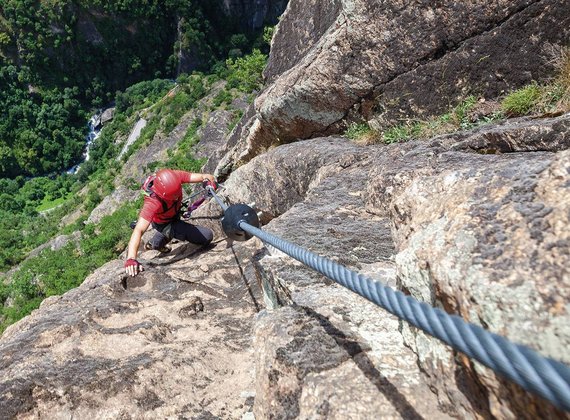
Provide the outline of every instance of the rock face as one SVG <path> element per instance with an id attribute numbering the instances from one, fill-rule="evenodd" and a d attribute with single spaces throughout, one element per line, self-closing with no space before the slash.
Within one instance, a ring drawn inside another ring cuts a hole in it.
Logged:
<path id="1" fill-rule="evenodd" d="M 231 107 L 234 111 L 222 110 L 217 110 L 211 113 L 208 119 L 205 123 L 199 130 L 198 135 L 200 139 L 193 149 L 193 153 L 195 157 L 207 160 L 202 170 L 207 173 L 213 173 L 220 161 L 227 151 L 227 146 L 228 138 L 235 129 L 236 112 L 245 113 L 249 107 L 248 103 L 243 96 L 237 98 L 232 102 Z"/>
<path id="2" fill-rule="evenodd" d="M 115 212 L 119 208 L 126 203 L 135 200 L 140 195 L 140 191 L 134 191 L 120 185 L 112 194 L 108 196 L 98 205 L 91 212 L 86 222 L 96 224 L 100 222 L 102 218 Z"/>
<path id="3" fill-rule="evenodd" d="M 338 2 L 292 0 L 282 18 L 275 37 L 266 77 L 273 82 L 255 101 L 256 114 L 251 121 L 247 139 L 236 147 L 220 168 L 220 174 L 226 173 L 272 145 L 339 132 L 349 120 L 368 119 L 378 126 L 385 126 L 403 118 L 423 117 L 440 113 L 469 93 L 492 98 L 505 91 L 545 77 L 553 71 L 548 45 L 553 44 L 564 45 L 570 36 L 569 0 L 538 1 L 524 0 L 513 1 L 439 2 L 391 2 L 355 0 Z"/>
<path id="4" fill-rule="evenodd" d="M 363 118 L 381 125 L 400 117 L 432 114 L 473 87 L 486 97 L 550 72 L 542 49 L 548 42 L 559 43 L 568 38 L 568 1 L 382 2 L 378 0 L 292 1 L 277 30 L 266 76 L 272 82 L 229 135 L 227 129 L 232 117 L 226 110 L 210 114 L 194 151 L 227 179 L 218 194 L 228 203 L 256 203 L 264 229 L 430 304 L 570 365 L 570 117 L 570 113 L 552 118 L 518 119 L 467 131 L 403 144 L 361 146 L 337 135 L 290 142 L 335 131 L 347 120 Z M 33 314 L 6 330 L 0 341 L 0 413 L 9 418 L 111 418 L 276 419 L 419 418 L 503 419 L 570 418 L 550 403 L 531 394 L 369 302 L 256 239 L 229 245 L 220 227 L 221 209 L 212 199 L 193 214 L 190 221 L 215 230 L 215 244 L 206 250 L 175 242 L 172 253 L 142 252 L 145 271 L 134 279 L 123 276 L 122 261 L 113 261 L 96 271 L 80 287 L 60 297 L 50 297 Z M 145 165 L 161 157 L 182 138 L 193 119 L 203 114 L 204 107 L 183 117 L 173 133 L 134 153 L 116 183 L 143 176 Z"/>
<path id="5" fill-rule="evenodd" d="M 100 117 L 101 125 L 105 125 L 106 124 L 114 118 L 115 111 L 115 107 L 111 107 L 104 110 Z"/>
<path id="6" fill-rule="evenodd" d="M 2 373 L 0 388 L 0 409 L 3 418 L 60 418 L 74 416 L 85 418 L 164 418 L 177 415 L 189 418 L 238 418 L 250 411 L 253 401 L 253 359 L 249 332 L 257 306 L 255 283 L 250 284 L 240 272 L 238 264 L 246 264 L 249 257 L 237 250 L 216 247 L 205 254 L 192 254 L 192 248 L 181 246 L 167 259 L 154 259 L 152 268 L 134 279 L 123 277 L 122 262 L 114 261 L 101 268 L 84 282 L 82 286 L 62 296 L 47 299 L 36 312 L 5 332 L 0 345 L 0 369 Z"/>
<path id="7" fill-rule="evenodd" d="M 554 154 L 547 152 L 476 155 L 446 151 L 449 137 L 434 142 L 431 148 L 422 147 L 395 151 L 390 160 L 373 172 L 368 189 L 369 194 L 368 210 L 382 215 L 388 210 L 393 227 L 393 235 L 399 252 L 395 257 L 402 289 L 421 300 L 440 306 L 450 313 L 459 313 L 466 319 L 538 350 L 543 354 L 568 363 L 568 353 L 563 350 L 569 341 L 567 294 L 570 283 L 567 233 L 560 230 L 568 218 L 568 151 Z M 497 378 L 486 369 L 465 359 L 457 367 L 455 354 L 438 344 L 432 343 L 421 333 L 411 331 L 406 327 L 403 331 L 407 344 L 418 353 L 420 365 L 437 384 L 446 390 L 440 394 L 440 403 L 445 406 L 457 406 L 460 387 L 468 383 L 471 389 L 483 393 L 488 401 L 485 410 L 500 418 L 537 416 L 528 409 L 535 406 L 515 386 Z M 485 145 L 492 149 L 505 143 L 511 134 L 501 135 L 495 130 L 496 137 Z M 470 136 L 472 142 L 480 145 L 486 134 L 485 130 Z M 553 150 L 558 149 L 556 134 L 550 145 Z M 470 147 L 462 141 L 451 148 Z M 568 124 L 567 115 L 555 123 Z M 549 150 L 548 145 L 544 148 L 537 142 L 536 149 Z"/>
<path id="8" fill-rule="evenodd" d="M 264 77 L 268 83 L 272 82 L 280 75 L 294 66 L 302 59 L 327 31 L 337 19 L 341 10 L 341 0 L 333 0 L 329 2 L 315 1 L 304 2 L 296 1 L 290 1 L 285 13 L 281 17 L 272 41 L 272 46 L 270 59 L 264 73 Z M 310 22 L 306 22 L 309 15 Z M 305 27 L 305 30 L 298 30 Z M 310 27 L 306 28 L 308 23 Z"/>
<path id="9" fill-rule="evenodd" d="M 138 182 L 142 182 L 148 173 L 147 166 L 154 162 L 166 160 L 168 151 L 174 148 L 183 139 L 194 120 L 201 118 L 204 111 L 209 106 L 208 104 L 223 86 L 218 82 L 212 89 L 209 95 L 199 101 L 195 108 L 191 110 L 182 117 L 177 125 L 171 132 L 166 135 L 160 132 L 156 134 L 152 143 L 135 151 L 129 158 L 122 168 L 120 176 L 117 177 L 115 184 L 117 187 L 129 180 Z"/>
<path id="10" fill-rule="evenodd" d="M 249 31 L 257 30 L 263 28 L 264 24 L 275 24 L 278 18 L 286 8 L 288 0 L 257 0 L 253 1 L 233 0 L 221 0 L 222 9 L 226 15 L 233 17 L 243 29 Z"/>
<path id="11" fill-rule="evenodd" d="M 380 417 L 385 418 L 565 418 L 549 403 L 496 376 L 492 371 L 456 353 L 355 294 L 331 282 L 256 239 L 226 247 L 219 225 L 220 208 L 212 201 L 194 214 L 192 222 L 216 228 L 216 246 L 204 252 L 189 244 L 174 244 L 174 252 L 164 255 L 152 250 L 141 255 L 146 271 L 135 278 L 124 278 L 121 261 L 110 262 L 88 278 L 80 288 L 45 301 L 40 309 L 7 330 L 0 341 L 0 411 L 9 417 L 94 417 L 285 418 L 339 419 Z M 522 120 L 420 142 L 385 146 L 359 146 L 339 137 L 320 138 L 278 147 L 234 171 L 219 194 L 228 202 L 255 202 L 263 212 L 264 229 L 441 308 L 563 362 L 570 363 L 566 350 L 570 344 L 568 232 L 570 153 L 565 149 L 570 115 L 544 120 Z M 509 143 L 509 153 L 479 153 L 503 148 Z M 543 139 L 534 145 L 523 139 L 534 135 Z"/>
<path id="12" fill-rule="evenodd" d="M 396 257 L 396 263 L 401 274 L 401 287 L 420 299 L 442 307 L 448 312 L 461 314 L 464 318 L 538 350 L 543 354 L 570 363 L 566 349 L 570 340 L 570 318 L 567 304 L 570 291 L 570 237 L 567 228 L 570 198 L 567 179 L 570 166 L 570 154 L 566 150 L 555 157 L 546 153 L 536 153 L 531 157 L 516 155 L 464 158 L 451 155 L 434 156 L 438 166 L 414 172 L 405 172 L 405 165 L 399 164 L 395 180 L 380 173 L 371 187 L 377 191 L 391 190 L 380 197 L 383 203 L 389 202 L 396 243 L 401 251 Z M 515 386 L 500 380 L 487 370 L 464 359 L 459 366 L 482 385 L 488 394 L 489 408 L 492 414 L 499 417 L 521 417 L 532 405 Z M 454 366 L 455 354 L 439 345 L 427 345 L 424 334 L 404 330 L 409 347 L 419 348 L 420 364 L 433 377 L 446 378 L 441 385 L 447 389 L 458 366 Z M 455 391 L 445 391 L 450 396 L 449 405 L 456 405 Z M 412 165 L 417 165 L 417 155 Z M 373 208 L 379 202 L 372 201 Z"/>
<path id="13" fill-rule="evenodd" d="M 561 117 L 538 120 L 521 119 L 421 142 L 365 148 L 332 137 L 281 146 L 256 158 L 233 173 L 226 183 L 226 200 L 263 203 L 262 221 L 272 220 L 264 229 L 383 280 L 416 297 L 532 348 L 549 357 L 569 363 L 565 349 L 570 341 L 568 297 L 570 286 L 567 227 L 568 209 L 569 139 L 570 113 Z M 564 416 L 549 404 L 496 377 L 489 369 L 462 357 L 435 340 L 397 320 L 386 321 L 386 314 L 273 250 L 257 262 L 269 311 L 260 317 L 255 329 L 257 385 L 255 412 L 260 418 L 330 418 L 365 417 L 366 407 L 390 417 L 460 417 L 534 418 L 538 416 Z M 351 399 L 354 389 L 359 389 L 358 400 Z"/>

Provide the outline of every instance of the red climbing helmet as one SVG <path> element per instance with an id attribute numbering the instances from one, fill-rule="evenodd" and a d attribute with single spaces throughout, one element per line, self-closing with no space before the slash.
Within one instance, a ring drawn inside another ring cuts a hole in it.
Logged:
<path id="1" fill-rule="evenodd" d="M 182 196 L 182 186 L 175 172 L 169 169 L 164 169 L 157 172 L 151 187 L 152 191 L 159 197 L 168 201 L 174 201 L 179 200 Z"/>

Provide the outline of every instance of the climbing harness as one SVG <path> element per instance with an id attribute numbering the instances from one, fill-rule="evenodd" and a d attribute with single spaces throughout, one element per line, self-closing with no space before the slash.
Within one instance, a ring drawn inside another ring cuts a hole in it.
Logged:
<path id="1" fill-rule="evenodd" d="M 179 214 L 182 219 L 187 220 L 191 217 L 193 211 L 194 211 L 207 201 L 212 195 L 211 195 L 207 186 L 211 186 L 209 182 L 204 181 L 198 191 L 194 193 L 187 198 L 183 200 Z M 160 197 L 156 196 L 152 190 L 151 189 L 155 176 L 151 175 L 146 179 L 141 187 L 147 196 L 154 195 L 160 200 L 163 206 L 163 212 L 165 212 L 169 209 Z M 130 228 L 134 229 L 137 223 L 137 219 L 130 223 Z M 216 189 L 223 186 L 220 184 L 216 184 Z"/>
<path id="2" fill-rule="evenodd" d="M 407 322 L 485 365 L 529 391 L 548 400 L 561 409 L 570 411 L 570 367 L 562 363 L 540 355 L 526 346 L 515 344 L 503 337 L 485 330 L 477 325 L 466 322 L 461 317 L 449 314 L 391 288 L 379 281 L 355 272 L 337 263 L 260 229 L 259 219 L 254 209 L 244 204 L 227 206 L 211 187 L 206 187 L 224 211 L 222 226 L 227 236 L 233 240 L 244 241 L 255 236 L 320 273 L 367 299 Z"/>

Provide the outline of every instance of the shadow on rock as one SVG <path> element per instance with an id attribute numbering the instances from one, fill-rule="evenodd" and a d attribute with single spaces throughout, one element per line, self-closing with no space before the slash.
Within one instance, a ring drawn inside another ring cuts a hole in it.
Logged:
<path id="1" fill-rule="evenodd" d="M 161 253 L 154 259 L 150 261 L 146 261 L 145 264 L 150 267 L 166 266 L 191 257 L 197 257 L 204 253 L 214 249 L 217 245 L 217 243 L 212 243 L 206 246 L 197 245 L 195 244 L 188 243 L 176 248 L 170 253 Z"/>
<path id="2" fill-rule="evenodd" d="M 346 351 L 368 380 L 387 398 L 402 417 L 406 419 L 424 419 L 407 400 L 405 396 L 376 368 L 359 343 L 346 336 L 343 332 L 329 322 L 329 320 L 320 314 L 309 308 L 303 307 L 306 314 L 317 321 L 329 336 L 333 338 L 338 345 Z"/>

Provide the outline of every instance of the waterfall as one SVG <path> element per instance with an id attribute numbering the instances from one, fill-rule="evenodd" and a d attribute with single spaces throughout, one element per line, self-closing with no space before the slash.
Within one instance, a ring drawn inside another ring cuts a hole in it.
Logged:
<path id="1" fill-rule="evenodd" d="M 85 139 L 85 149 L 82 156 L 82 160 L 77 164 L 65 171 L 68 174 L 76 174 L 79 170 L 82 163 L 89 160 L 89 155 L 90 149 L 94 141 L 100 136 L 101 132 L 101 116 L 103 112 L 102 110 L 95 114 L 89 119 L 88 124 L 88 133 Z"/>

